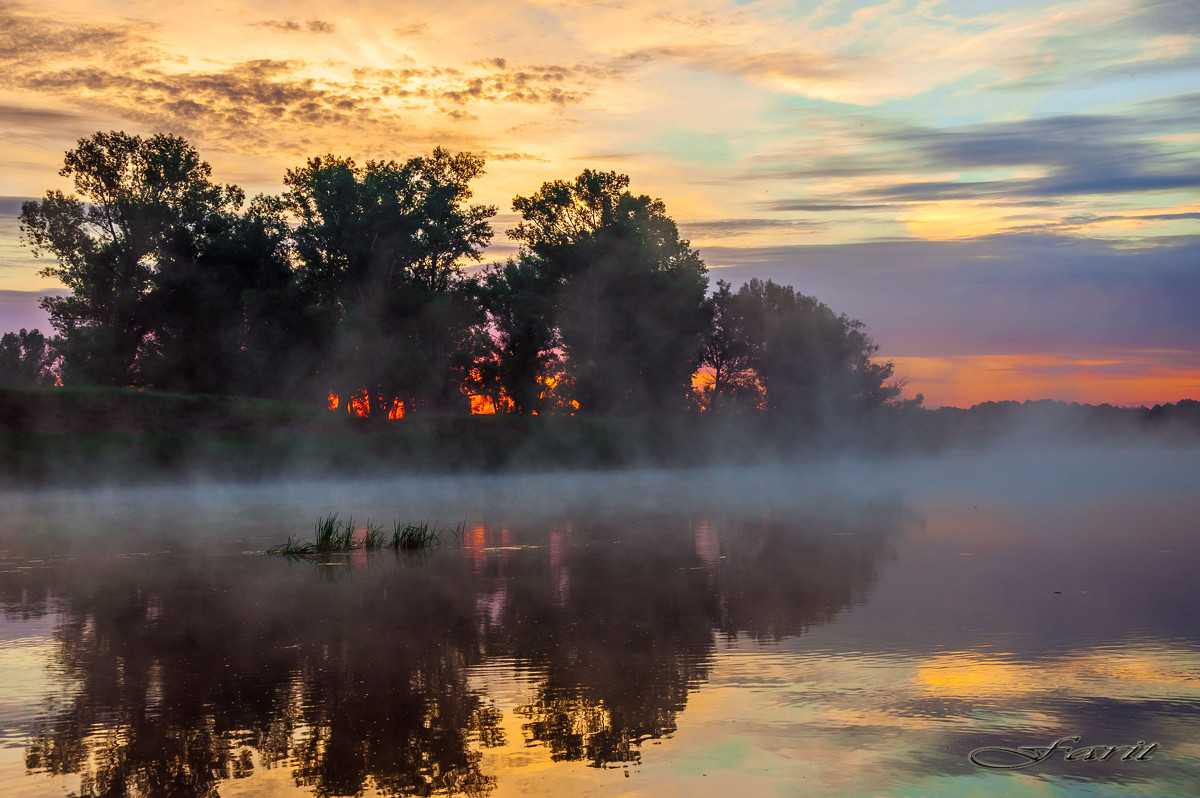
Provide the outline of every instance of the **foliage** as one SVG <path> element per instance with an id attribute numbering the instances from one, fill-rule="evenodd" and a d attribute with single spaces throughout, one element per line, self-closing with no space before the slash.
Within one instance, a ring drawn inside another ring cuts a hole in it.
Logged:
<path id="1" fill-rule="evenodd" d="M 382 548 L 385 540 L 385 532 L 383 527 L 368 520 L 363 532 L 362 547 L 368 551 L 374 551 Z"/>
<path id="2" fill-rule="evenodd" d="M 339 521 L 336 514 L 330 514 L 317 522 L 315 530 L 315 548 L 319 551 L 345 551 L 352 548 L 354 528 L 352 519 L 344 523 Z"/>
<path id="3" fill-rule="evenodd" d="M 286 542 L 267 549 L 266 554 L 278 556 L 308 558 L 320 555 L 349 552 L 359 547 L 367 551 L 377 551 L 387 546 L 398 551 L 402 550 L 409 551 L 429 548 L 440 543 L 443 532 L 450 532 L 457 540 L 462 537 L 463 525 L 442 530 L 428 522 L 412 523 L 394 522 L 390 541 L 383 527 L 368 521 L 361 539 L 355 540 L 356 528 L 352 519 L 345 522 L 338 520 L 337 514 L 329 514 L 316 522 L 313 542 L 289 536 Z"/>
<path id="4" fill-rule="evenodd" d="M 44 297 L 41 303 L 62 339 L 63 380 L 122 385 L 141 383 L 137 360 L 156 324 L 146 302 L 158 270 L 178 255 L 182 241 L 198 239 L 212 216 L 234 213 L 245 197 L 239 188 L 211 183 L 209 167 L 184 139 L 160 134 L 147 139 L 118 132 L 99 132 L 67 153 L 60 175 L 72 178 L 78 197 L 50 190 L 42 201 L 23 203 L 20 225 L 35 254 L 50 253 L 58 263 L 41 271 L 42 276 L 58 278 L 72 293 L 64 297 Z"/>
<path id="5" fill-rule="evenodd" d="M 65 383 L 137 385 L 192 392 L 284 395 L 305 372 L 296 361 L 308 336 L 286 252 L 288 229 L 279 200 L 258 196 L 243 213 L 244 193 L 236 187 L 213 184 L 210 167 L 184 139 L 160 134 L 146 139 L 121 132 L 99 133 L 81 140 L 66 156 L 61 174 L 72 178 L 78 197 L 51 190 L 42 201 L 23 204 L 21 226 L 36 255 L 51 254 L 58 262 L 41 273 L 60 280 L 73 292 L 67 297 L 44 297 L 42 303 L 60 337 L 55 346 L 63 357 L 62 376 Z"/>
<path id="6" fill-rule="evenodd" d="M 900 394 L 900 387 L 886 382 L 892 377 L 893 366 L 890 362 L 876 363 L 871 360 L 878 348 L 863 331 L 863 323 L 838 314 L 816 299 L 796 292 L 792 287 L 753 279 L 738 290 L 745 303 L 747 334 L 756 350 L 754 366 L 764 388 L 767 413 L 786 415 L 802 423 L 822 423 L 840 415 L 879 406 Z"/>
<path id="7" fill-rule="evenodd" d="M 431 528 L 427 522 L 419 524 L 401 524 L 398 520 L 395 524 L 391 543 L 392 547 L 398 550 L 409 550 L 426 548 L 439 542 L 440 536 L 436 529 Z"/>
<path id="8" fill-rule="evenodd" d="M 289 536 L 286 542 L 267 549 L 265 553 L 271 555 L 290 557 L 303 557 L 308 556 L 314 553 L 316 548 L 313 543 Z"/>
<path id="9" fill-rule="evenodd" d="M 686 403 L 706 328 L 705 294 L 708 280 L 699 254 L 681 239 L 661 200 L 630 194 L 628 176 L 586 170 L 572 182 L 551 181 L 530 197 L 517 197 L 512 205 L 524 220 L 508 234 L 522 246 L 522 255 L 540 284 L 548 287 L 567 367 L 581 411 L 617 415 L 679 411 Z"/>
<path id="10" fill-rule="evenodd" d="M 462 265 L 479 260 L 491 237 L 492 206 L 471 203 L 471 183 L 483 174 L 482 158 L 441 149 L 404 161 L 367 161 L 324 155 L 285 173 L 285 194 L 246 200 L 240 188 L 213 183 L 210 168 L 183 138 L 109 132 L 82 139 L 65 157 L 62 174 L 73 179 L 76 195 L 54 191 L 22 207 L 21 228 L 36 254 L 56 259 L 42 274 L 62 280 L 71 295 L 42 298 L 58 337 L 49 342 L 36 330 L 0 338 L 0 381 L 148 388 L 188 393 L 323 399 L 332 392 L 341 407 L 356 406 L 376 419 L 422 410 L 459 415 L 484 396 L 494 410 L 524 415 L 574 412 L 611 421 L 676 416 L 687 408 L 760 412 L 809 424 L 895 402 L 901 388 L 859 323 L 788 287 L 754 279 L 735 292 L 725 281 L 708 297 L 706 268 L 657 199 L 631 193 L 627 175 L 586 170 L 572 181 L 553 181 L 512 203 L 522 220 L 507 234 L 521 246 L 518 256 L 467 278 Z M 706 381 L 696 393 L 691 380 L 699 367 Z"/>
<path id="11" fill-rule="evenodd" d="M 37 329 L 29 331 L 22 329 L 18 332 L 9 332 L 0 337 L 0 385 L 15 386 L 42 386 L 53 385 L 56 380 L 55 368 L 58 359 L 51 342 Z"/>
<path id="12" fill-rule="evenodd" d="M 178 231 L 156 272 L 145 306 L 151 321 L 151 335 L 144 349 L 142 375 L 146 383 L 166 390 L 272 396 L 292 394 L 311 377 L 311 352 L 315 344 L 311 312 L 304 307 L 292 274 L 288 253 L 289 226 L 278 198 L 256 196 L 244 213 L 212 213 L 197 228 Z"/>
<path id="13" fill-rule="evenodd" d="M 553 285 L 536 260 L 524 255 L 503 264 L 493 265 L 480 276 L 478 290 L 490 327 L 483 346 L 483 357 L 476 359 L 483 391 L 499 406 L 506 397 L 516 413 L 538 413 L 547 410 L 545 380 L 560 361 L 558 331 L 554 324 Z"/>
<path id="14" fill-rule="evenodd" d="M 717 281 L 718 290 L 707 299 L 711 323 L 701 358 L 701 365 L 708 369 L 707 382 L 700 389 L 702 408 L 707 411 L 732 410 L 758 410 L 763 402 L 763 387 L 759 381 L 755 368 L 761 349 L 761 342 L 749 333 L 749 298 L 741 293 L 732 293 L 730 284 L 724 281 Z"/>
<path id="15" fill-rule="evenodd" d="M 463 399 L 456 387 L 466 367 L 462 356 L 471 327 L 480 320 L 470 289 L 457 270 L 462 259 L 477 260 L 492 234 L 487 219 L 496 213 L 492 206 L 466 204 L 471 195 L 468 183 L 483 173 L 483 160 L 466 153 L 453 155 L 438 147 L 430 156 L 414 158 L 404 163 L 369 161 L 364 167 L 332 155 L 311 159 L 304 167 L 286 172 L 284 206 L 299 220 L 294 235 L 302 290 L 324 318 L 322 364 L 337 394 L 345 396 L 365 386 L 375 415 L 398 399 L 408 407 L 424 406 L 451 409 Z"/>

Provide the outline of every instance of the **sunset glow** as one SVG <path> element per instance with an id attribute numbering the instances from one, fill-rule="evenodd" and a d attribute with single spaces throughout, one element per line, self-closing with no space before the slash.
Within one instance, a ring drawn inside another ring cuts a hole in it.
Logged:
<path id="1" fill-rule="evenodd" d="M 364 394 L 350 397 L 346 405 L 346 413 L 355 415 L 359 417 L 368 417 L 371 412 L 369 397 Z M 404 402 L 394 399 L 387 416 L 390 421 L 403 418 L 405 414 Z M 330 392 L 327 399 L 327 407 L 331 410 L 338 410 L 341 403 L 340 397 L 335 392 Z"/>
<path id="2" fill-rule="evenodd" d="M 894 357 L 897 372 L 909 375 L 911 385 L 924 392 L 927 407 L 948 406 L 965 407 L 991 400 L 1034 400 L 1050 397 L 1063 401 L 1093 404 L 1143 405 L 1152 406 L 1200 395 L 1200 368 L 1164 366 L 1155 361 L 1162 355 L 1152 353 L 1142 357 L 1126 355 L 1109 359 L 1068 358 L 1033 354 L 961 356 L 955 357 Z"/>
<path id="3" fill-rule="evenodd" d="M 475 200 L 498 206 L 489 262 L 513 255 L 511 198 L 590 168 L 627 172 L 635 192 L 659 197 L 718 279 L 772 278 L 861 320 L 914 392 L 936 405 L 1022 397 L 1101 402 L 1164 402 L 1195 395 L 1200 364 L 1200 121 L 1193 97 L 1200 80 L 1200 39 L 1193 4 L 1179 0 L 1069 0 L 1062 2 L 952 0 L 846 3 L 702 0 L 646 0 L 634 3 L 418 4 L 274 3 L 240 0 L 217 7 L 53 0 L 4 6 L 0 53 L 0 331 L 49 326 L 36 297 L 60 288 L 20 244 L 19 202 L 70 184 L 58 174 L 64 152 L 97 130 L 184 135 L 213 166 L 213 178 L 256 192 L 279 193 L 284 172 L 323 152 L 366 159 L 405 159 L 441 147 L 483 155 L 488 173 L 475 186 Z"/>

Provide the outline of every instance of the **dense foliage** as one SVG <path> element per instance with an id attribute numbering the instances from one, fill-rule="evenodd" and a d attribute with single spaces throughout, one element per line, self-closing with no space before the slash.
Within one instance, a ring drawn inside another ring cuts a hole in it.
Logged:
<path id="1" fill-rule="evenodd" d="M 380 419 L 413 412 L 466 413 L 473 404 L 518 414 L 567 412 L 618 418 L 666 416 L 693 409 L 762 411 L 810 425 L 893 402 L 899 393 L 889 363 L 874 362 L 875 346 L 855 322 L 787 286 L 753 280 L 735 292 L 725 282 L 709 297 L 705 264 L 678 232 L 662 201 L 630 192 L 628 176 L 587 170 L 571 181 L 554 181 L 512 202 L 522 221 L 507 234 L 521 247 L 516 258 L 469 274 L 463 266 L 480 261 L 492 235 L 493 206 L 470 204 L 470 184 L 484 172 L 480 157 L 437 149 L 428 156 L 364 164 L 329 154 L 285 173 L 283 195 L 247 198 L 239 188 L 212 183 L 210 168 L 186 140 L 162 134 L 145 139 L 113 131 L 83 139 L 66 156 L 61 174 L 73 179 L 76 195 L 52 191 L 21 209 L 22 231 L 36 253 L 55 259 L 42 273 L 61 280 L 72 293 L 41 300 L 57 336 L 49 342 L 37 331 L 8 334 L 0 345 L 0 383 L 129 386 L 183 392 L 327 400 Z"/>

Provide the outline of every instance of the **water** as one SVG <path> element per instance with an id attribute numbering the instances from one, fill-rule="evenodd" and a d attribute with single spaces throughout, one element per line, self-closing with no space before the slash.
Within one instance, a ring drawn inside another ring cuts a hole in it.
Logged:
<path id="1" fill-rule="evenodd" d="M 1200 782 L 1200 584 L 1200 452 L 1179 450 L 1019 454 L 727 470 L 420 480 L 7 494 L 0 529 L 0 794 L 9 796 L 114 795 L 633 795 L 1028 796 L 1189 795 Z M 429 520 L 465 528 L 461 539 L 417 555 L 360 552 L 325 564 L 272 558 L 260 553 L 330 512 L 378 521 Z M 1019 750 L 977 754 L 985 762 L 1029 765 L 1012 771 L 982 767 L 968 757 L 981 747 Z M 1034 762 L 1057 739 L 1061 750 Z"/>

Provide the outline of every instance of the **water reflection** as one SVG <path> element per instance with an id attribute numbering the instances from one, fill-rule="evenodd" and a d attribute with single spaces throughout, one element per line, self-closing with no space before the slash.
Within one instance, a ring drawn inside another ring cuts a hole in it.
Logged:
<path id="1" fill-rule="evenodd" d="M 868 471 L 837 465 L 833 484 L 814 470 L 672 475 L 623 474 L 599 481 L 555 476 L 529 482 L 410 483 L 362 488 L 302 486 L 289 498 L 247 488 L 237 502 L 164 491 L 126 497 L 66 496 L 58 514 L 29 498 L 0 524 L 0 795 L 445 795 L 616 794 L 726 796 L 731 794 L 1100 796 L 1189 794 L 1200 781 L 1200 636 L 1193 609 L 1200 604 L 1200 455 L 1105 460 L 1090 472 L 1081 457 L 1013 464 L 963 459 Z M 407 517 L 465 524 L 464 540 L 420 557 L 357 554 L 334 564 L 292 563 L 256 554 L 332 509 L 376 519 L 395 517 L 399 506 Z M 1137 762 L 1054 759 L 1018 772 L 987 771 L 966 757 L 980 746 L 1045 746 L 1066 735 L 1080 735 L 1080 747 L 1160 742 L 1150 760 Z"/>
<path id="2" fill-rule="evenodd" d="M 534 749 L 554 760 L 607 768 L 639 763 L 644 745 L 676 732 L 679 715 L 710 676 L 717 647 L 730 639 L 778 640 L 826 623 L 866 597 L 909 518 L 897 504 L 875 503 L 785 516 L 594 512 L 536 521 L 471 523 L 461 544 L 420 556 L 360 553 L 332 565 L 282 561 L 223 548 L 214 552 L 170 545 L 116 556 L 97 549 L 35 563 L 10 539 L 0 592 L 7 622 L 54 616 L 50 677 L 55 692 L 35 716 L 23 718 L 20 731 L 29 778 L 5 784 L 13 793 L 38 794 L 48 778 L 79 774 L 79 795 L 229 795 L 229 787 L 287 771 L 294 786 L 317 795 L 491 794 L 498 788 L 497 770 L 484 765 L 488 750 Z M 498 706 L 487 685 L 490 663 L 499 663 L 525 680 L 515 699 Z"/>

